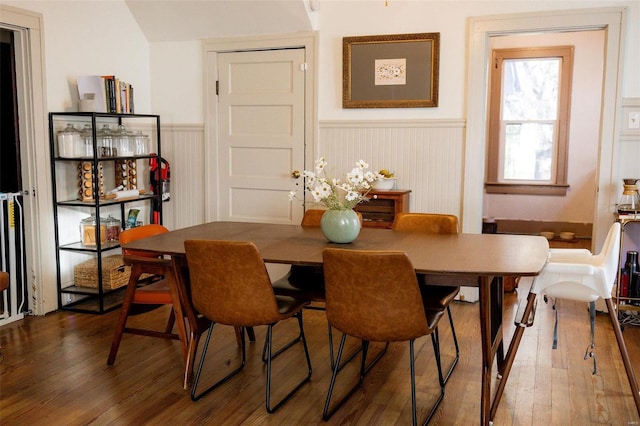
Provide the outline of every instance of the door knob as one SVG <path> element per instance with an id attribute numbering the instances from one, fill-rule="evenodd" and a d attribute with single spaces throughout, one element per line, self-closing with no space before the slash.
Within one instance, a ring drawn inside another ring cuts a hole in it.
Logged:
<path id="1" fill-rule="evenodd" d="M 301 174 L 299 170 L 295 170 L 291 172 L 291 177 L 295 179 L 296 179 L 300 178 Z"/>

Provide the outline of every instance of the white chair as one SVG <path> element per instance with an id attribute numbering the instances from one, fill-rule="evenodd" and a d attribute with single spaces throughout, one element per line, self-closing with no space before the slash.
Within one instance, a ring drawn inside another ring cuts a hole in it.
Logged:
<path id="1" fill-rule="evenodd" d="M 585 359 L 592 357 L 594 361 L 593 375 L 596 373 L 596 365 L 593 339 L 595 323 L 595 301 L 601 297 L 605 301 L 632 391 L 637 409 L 640 415 L 640 392 L 611 297 L 612 290 L 617 277 L 620 247 L 620 238 L 621 228 L 620 223 L 614 223 L 610 229 L 601 252 L 595 256 L 587 249 L 551 249 L 545 266 L 539 275 L 534 279 L 530 293 L 535 294 L 543 294 L 547 297 L 568 299 L 589 302 L 591 319 L 591 343 L 585 355 Z"/>

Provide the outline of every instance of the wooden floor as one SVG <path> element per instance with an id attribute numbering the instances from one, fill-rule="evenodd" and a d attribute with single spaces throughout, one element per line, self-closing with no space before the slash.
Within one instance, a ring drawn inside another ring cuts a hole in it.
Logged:
<path id="1" fill-rule="evenodd" d="M 177 342 L 136 336 L 125 336 L 115 366 L 109 367 L 106 362 L 117 311 L 101 316 L 60 312 L 41 317 L 30 317 L 0 328 L 0 339 L 4 360 L 0 367 L 0 425 L 163 425 L 167 424 L 184 425 L 303 425 L 322 424 L 321 415 L 330 375 L 325 312 L 306 310 L 304 322 L 312 355 L 313 379 L 274 415 L 267 414 L 264 405 L 265 368 L 260 358 L 265 329 L 256 329 L 258 343 L 250 344 L 247 365 L 242 373 L 198 402 L 192 402 L 187 391 L 181 388 L 182 360 Z M 591 375 L 592 362 L 582 359 L 589 340 L 588 313 L 584 305 L 566 301 L 559 301 L 559 344 L 557 350 L 551 350 L 554 311 L 540 299 L 534 326 L 526 331 L 494 423 L 498 425 L 640 425 L 615 339 L 606 315 L 598 314 L 596 335 L 597 375 Z M 367 377 L 362 387 L 327 424 L 372 425 L 409 424 L 411 417 L 408 353 L 408 344 L 391 344 L 389 351 Z M 461 349 L 461 359 L 447 386 L 445 397 L 431 424 L 446 425 L 478 425 L 481 369 L 481 358 L 477 304 L 455 302 L 453 308 Z M 430 339 L 422 338 L 416 344 L 419 417 L 425 415 L 437 389 L 434 359 Z M 233 368 L 238 352 L 231 329 L 219 326 L 214 334 L 213 345 L 220 345 L 207 361 L 206 382 Z M 302 352 L 297 349 L 275 360 L 274 369 L 274 387 L 278 391 L 303 374 Z M 628 326 L 624 333 L 636 373 L 640 375 L 640 328 Z M 168 311 L 162 309 L 135 319 L 161 327 Z M 442 323 L 444 362 L 448 363 L 452 352 L 447 324 Z M 506 323 L 511 327 L 517 292 L 507 296 Z M 278 325 L 275 332 L 282 337 L 294 330 L 295 323 Z M 524 295 L 528 285 L 521 283 L 519 291 Z M 347 385 L 351 378 L 344 375 L 342 384 Z"/>

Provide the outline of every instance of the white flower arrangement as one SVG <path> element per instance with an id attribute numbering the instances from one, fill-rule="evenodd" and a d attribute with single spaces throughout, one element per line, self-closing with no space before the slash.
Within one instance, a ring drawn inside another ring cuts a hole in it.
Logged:
<path id="1" fill-rule="evenodd" d="M 323 205 L 330 210 L 342 210 L 353 209 L 358 203 L 369 200 L 366 196 L 372 188 L 374 182 L 381 178 L 381 175 L 368 170 L 369 165 L 362 160 L 356 162 L 356 167 L 351 170 L 346 176 L 344 180 L 327 177 L 326 172 L 327 161 L 322 157 L 315 161 L 315 171 L 304 171 L 303 176 L 305 179 L 305 189 L 313 198 L 315 202 Z M 290 191 L 289 196 L 290 201 L 296 199 L 296 191 Z"/>

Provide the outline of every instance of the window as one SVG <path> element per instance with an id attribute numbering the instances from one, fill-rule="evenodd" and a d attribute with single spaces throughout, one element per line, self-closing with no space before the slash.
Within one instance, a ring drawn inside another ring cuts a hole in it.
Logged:
<path id="1" fill-rule="evenodd" d="M 493 50 L 491 81 L 487 178 L 485 186 L 487 192 L 550 195 L 565 195 L 567 187 L 568 132 L 573 54 L 573 46 L 556 47 L 500 49 Z"/>

